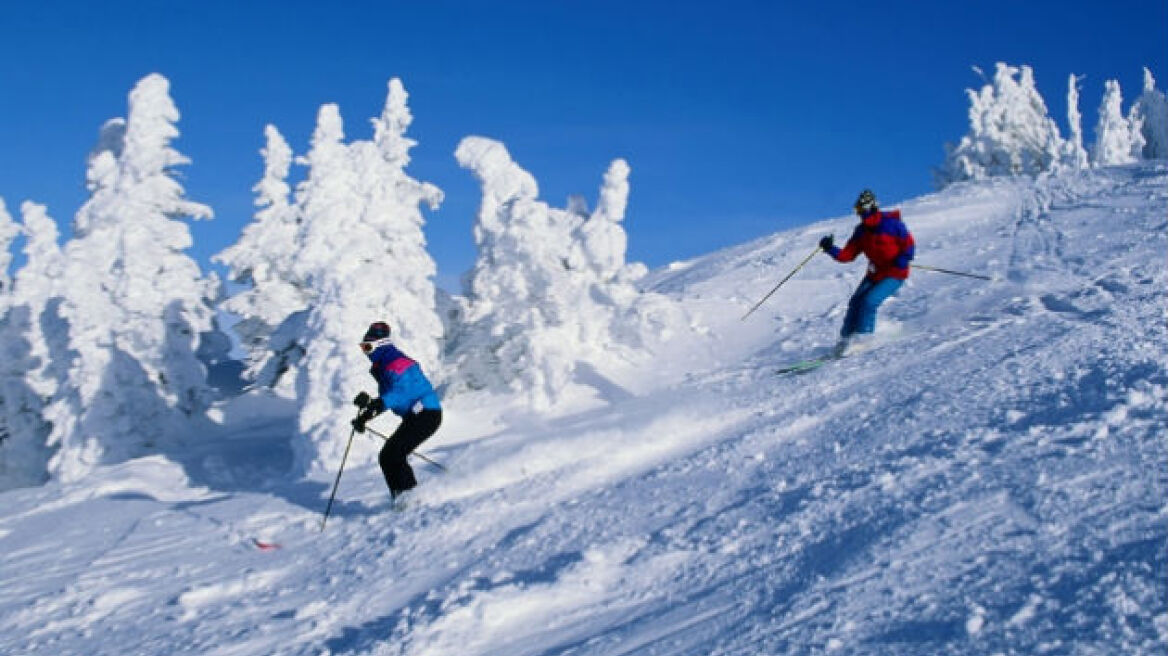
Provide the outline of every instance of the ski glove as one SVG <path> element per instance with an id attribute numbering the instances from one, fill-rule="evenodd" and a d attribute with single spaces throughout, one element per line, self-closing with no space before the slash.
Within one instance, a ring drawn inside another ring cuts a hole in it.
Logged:
<path id="1" fill-rule="evenodd" d="M 829 235 L 822 238 L 819 243 L 820 248 L 826 252 L 830 252 L 834 244 L 833 235 Z"/>
<path id="2" fill-rule="evenodd" d="M 374 398 L 366 404 L 356 418 L 352 421 L 352 425 L 355 431 L 364 434 L 367 422 L 384 412 L 385 408 L 384 402 L 379 398 Z"/>
<path id="3" fill-rule="evenodd" d="M 903 253 L 895 258 L 893 263 L 897 268 L 906 269 L 909 267 L 909 263 L 911 258 L 907 253 Z"/>

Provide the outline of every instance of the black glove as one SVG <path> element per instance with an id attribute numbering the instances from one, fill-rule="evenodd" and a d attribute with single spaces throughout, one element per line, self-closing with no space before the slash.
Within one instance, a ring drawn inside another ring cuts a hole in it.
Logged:
<path id="1" fill-rule="evenodd" d="M 364 409 L 370 402 L 372 400 L 370 395 L 364 391 L 360 391 L 356 396 L 353 401 L 354 405 L 362 409 Z"/>
<path id="2" fill-rule="evenodd" d="M 375 398 L 370 401 L 368 401 L 356 418 L 352 421 L 352 425 L 355 430 L 360 433 L 365 433 L 366 423 L 383 412 L 385 408 L 384 402 L 379 398 Z"/>
<path id="3" fill-rule="evenodd" d="M 834 244 L 833 237 L 831 234 L 822 238 L 819 243 L 820 248 L 825 251 L 830 251 Z"/>

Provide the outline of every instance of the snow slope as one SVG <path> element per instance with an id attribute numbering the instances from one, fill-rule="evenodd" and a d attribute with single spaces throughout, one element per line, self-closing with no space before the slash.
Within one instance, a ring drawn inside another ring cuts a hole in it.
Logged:
<path id="1" fill-rule="evenodd" d="M 373 457 L 374 439 L 359 437 L 325 533 L 318 531 L 331 480 L 287 481 L 279 473 L 291 463 L 292 409 L 272 399 L 241 397 L 219 408 L 221 423 L 198 448 L 106 467 L 81 482 L 0 494 L 0 654 L 508 654 L 1163 654 L 1168 647 L 1168 443 L 1165 303 L 1168 169 L 1162 162 L 1034 182 L 1002 181 L 957 186 L 901 205 L 918 242 L 918 262 L 995 276 L 991 283 L 919 271 L 882 312 L 878 347 L 801 375 L 776 376 L 775 368 L 829 348 L 862 265 L 839 265 L 820 255 L 745 322 L 738 318 L 829 231 L 846 237 L 853 221 L 845 216 L 668 267 L 651 275 L 656 290 L 680 298 L 705 328 L 705 337 L 661 346 L 652 370 L 581 368 L 572 401 L 553 415 L 536 415 L 496 399 L 458 397 L 447 404 L 447 424 L 423 449 L 450 467 L 446 475 L 418 462 L 421 485 L 404 511 L 392 511 Z"/>

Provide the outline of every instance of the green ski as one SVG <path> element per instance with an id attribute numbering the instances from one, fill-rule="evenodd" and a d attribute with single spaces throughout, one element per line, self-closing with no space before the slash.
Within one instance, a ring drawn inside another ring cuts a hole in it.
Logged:
<path id="1" fill-rule="evenodd" d="M 831 354 L 822 356 L 792 363 L 777 369 L 775 373 L 778 374 L 801 373 L 813 370 L 829 362 L 839 359 L 840 356 Z"/>

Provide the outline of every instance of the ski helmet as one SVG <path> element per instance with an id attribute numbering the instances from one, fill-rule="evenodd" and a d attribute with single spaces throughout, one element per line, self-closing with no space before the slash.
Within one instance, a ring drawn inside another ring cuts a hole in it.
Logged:
<path id="1" fill-rule="evenodd" d="M 371 324 L 367 330 L 363 338 L 362 342 L 373 342 L 388 338 L 391 333 L 390 326 L 385 322 L 379 321 Z"/>
<path id="2" fill-rule="evenodd" d="M 870 189 L 864 189 L 860 194 L 854 206 L 855 211 L 862 215 L 866 215 L 874 211 L 878 208 L 877 200 L 875 195 Z"/>

